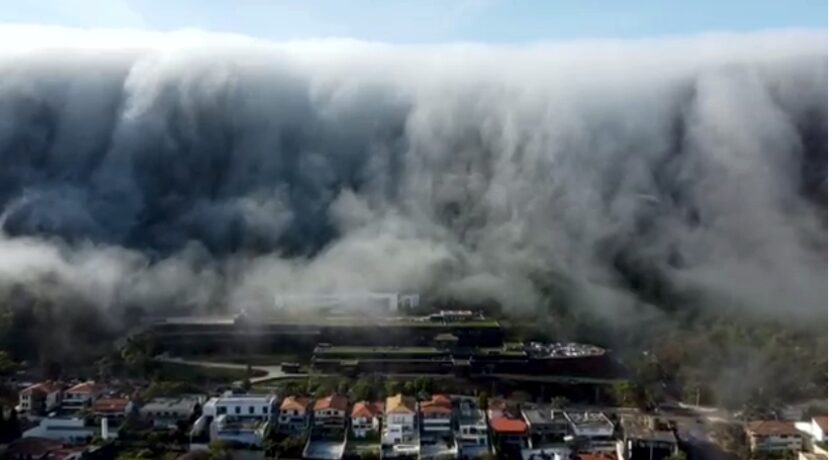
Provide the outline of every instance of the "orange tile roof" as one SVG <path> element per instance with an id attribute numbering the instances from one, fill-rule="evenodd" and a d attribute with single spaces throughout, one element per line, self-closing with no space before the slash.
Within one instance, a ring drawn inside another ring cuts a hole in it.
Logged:
<path id="1" fill-rule="evenodd" d="M 813 419 L 812 419 L 816 424 L 820 426 L 822 430 L 826 433 L 828 432 L 828 417 L 826 416 L 819 416 L 817 417 L 813 417 Z"/>
<path id="2" fill-rule="evenodd" d="M 420 403 L 420 412 L 428 414 L 452 414 L 452 405 L 451 401 L 447 396 L 440 394 L 435 394 L 430 401 L 425 401 Z"/>
<path id="3" fill-rule="evenodd" d="M 315 402 L 314 411 L 333 409 L 342 411 L 346 412 L 348 407 L 348 401 L 346 397 L 339 395 L 331 395 L 324 398 L 319 399 Z"/>
<path id="4" fill-rule="evenodd" d="M 28 387 L 21 391 L 21 395 L 22 394 L 26 395 L 36 393 L 50 394 L 61 390 L 61 386 L 55 382 L 47 381 L 34 384 Z"/>
<path id="5" fill-rule="evenodd" d="M 773 420 L 764 420 L 760 421 L 751 421 L 746 424 L 746 430 L 755 435 L 761 435 L 765 436 L 776 435 L 799 435 L 799 431 L 792 422 Z"/>
<path id="6" fill-rule="evenodd" d="M 362 401 L 354 404 L 351 416 L 355 418 L 356 417 L 368 417 L 366 418 L 375 417 L 381 415 L 384 411 L 383 403 L 379 402 L 374 402 Z"/>
<path id="7" fill-rule="evenodd" d="M 94 382 L 90 381 L 80 383 L 66 390 L 66 393 L 81 394 L 95 394 L 101 391 L 102 387 Z"/>
<path id="8" fill-rule="evenodd" d="M 107 399 L 99 399 L 94 402 L 92 408 L 94 412 L 101 412 L 116 413 L 125 411 L 130 402 L 127 398 L 109 398 Z"/>
<path id="9" fill-rule="evenodd" d="M 386 399 L 385 409 L 386 413 L 415 413 L 416 409 L 416 402 L 414 398 L 405 396 L 400 393 L 394 396 L 391 396 Z"/>
<path id="10" fill-rule="evenodd" d="M 527 424 L 522 420 L 513 418 L 509 418 L 502 416 L 501 416 L 490 419 L 490 424 L 494 432 L 500 434 L 525 434 L 527 430 Z"/>
<path id="11" fill-rule="evenodd" d="M 301 397 L 290 396 L 283 399 L 280 408 L 281 411 L 289 411 L 296 410 L 301 412 L 306 411 L 309 404 L 309 399 Z"/>

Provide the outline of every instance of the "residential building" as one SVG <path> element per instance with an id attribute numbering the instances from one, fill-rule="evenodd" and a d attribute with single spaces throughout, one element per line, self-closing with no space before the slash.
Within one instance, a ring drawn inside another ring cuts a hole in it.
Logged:
<path id="1" fill-rule="evenodd" d="M 351 413 L 351 426 L 354 438 L 367 438 L 379 434 L 380 430 L 381 418 L 384 413 L 384 404 L 380 402 L 361 401 L 354 404 Z"/>
<path id="2" fill-rule="evenodd" d="M 207 424 L 209 437 L 211 441 L 219 440 L 234 444 L 248 446 L 261 447 L 269 426 L 275 414 L 276 396 L 272 395 L 236 395 L 226 391 L 222 396 L 209 399 L 203 406 L 202 415 L 194 422 L 194 427 L 202 430 Z"/>
<path id="3" fill-rule="evenodd" d="M 94 400 L 100 396 L 104 392 L 104 387 L 92 381 L 87 381 L 75 385 L 64 391 L 62 399 L 62 408 L 70 410 L 79 410 L 91 406 Z"/>
<path id="4" fill-rule="evenodd" d="M 617 449 L 620 453 L 623 460 L 661 460 L 678 452 L 678 443 L 670 424 L 652 416 L 644 416 L 622 415 L 620 421 L 622 429 L 622 439 L 618 444 Z"/>
<path id="5" fill-rule="evenodd" d="M 258 419 L 266 421 L 271 420 L 275 412 L 276 396 L 272 395 L 236 395 L 226 391 L 221 397 L 215 397 L 208 400 L 203 406 L 203 415 L 211 416 L 216 418 L 222 415 L 228 415 L 237 417 Z"/>
<path id="6" fill-rule="evenodd" d="M 432 396 L 432 400 L 420 402 L 419 406 L 423 433 L 429 435 L 437 435 L 451 433 L 452 429 L 452 422 L 453 408 L 451 400 L 445 395 L 437 394 Z"/>
<path id="7" fill-rule="evenodd" d="M 19 394 L 19 412 L 25 412 L 35 414 L 43 414 L 58 409 L 61 405 L 63 393 L 62 385 L 57 382 L 47 381 L 32 385 L 22 390 Z"/>
<path id="8" fill-rule="evenodd" d="M 520 414 L 516 407 L 510 406 L 507 402 L 500 400 L 494 400 L 490 402 L 489 413 L 489 425 L 492 431 L 494 444 L 497 450 L 504 456 L 511 456 L 515 453 L 520 454 L 520 451 L 529 447 L 528 426 Z"/>
<path id="9" fill-rule="evenodd" d="M 802 439 L 801 434 L 792 422 L 776 420 L 765 420 L 761 421 L 751 421 L 746 424 L 746 433 L 749 447 L 753 457 L 762 456 L 768 456 L 773 454 L 794 455 L 801 450 L 802 444 Z"/>
<path id="10" fill-rule="evenodd" d="M 285 433 L 298 433 L 302 432 L 307 428 L 308 418 L 308 409 L 311 402 L 306 398 L 290 396 L 284 398 L 279 409 L 279 413 L 278 422 L 279 430 Z"/>
<path id="11" fill-rule="evenodd" d="M 84 444 L 89 442 L 98 432 L 96 427 L 86 425 L 85 419 L 74 417 L 47 417 L 42 419 L 38 425 L 22 433 L 22 437 L 27 437 L 44 438 L 76 444 Z"/>
<path id="12" fill-rule="evenodd" d="M 419 440 L 417 426 L 417 417 L 416 402 L 414 398 L 400 394 L 386 398 L 385 406 L 385 422 L 382 435 L 382 445 L 391 446 L 392 455 L 403 455 L 419 452 Z"/>
<path id="13" fill-rule="evenodd" d="M 549 406 L 540 406 L 535 408 L 525 409 L 521 411 L 522 416 L 529 428 L 530 442 L 533 448 L 547 446 L 564 443 L 564 437 L 571 434 L 571 428 L 561 409 Z"/>
<path id="14" fill-rule="evenodd" d="M 575 450 L 580 453 L 616 453 L 616 440 L 614 437 L 614 425 L 608 417 L 602 412 L 595 412 L 585 411 L 583 412 L 564 412 L 564 415 L 570 425 L 573 436 L 572 444 Z"/>
<path id="15" fill-rule="evenodd" d="M 93 402 L 91 409 L 92 415 L 96 418 L 105 418 L 116 421 L 123 419 L 134 410 L 135 406 L 128 398 L 99 398 Z"/>
<path id="16" fill-rule="evenodd" d="M 570 448 L 564 445 L 558 446 L 553 445 L 553 446 L 534 447 L 521 450 L 520 455 L 522 460 L 570 460 L 572 457 L 572 452 Z"/>
<path id="17" fill-rule="evenodd" d="M 176 428 L 178 422 L 190 422 L 192 417 L 196 414 L 198 408 L 204 402 L 204 398 L 197 396 L 186 396 L 177 398 L 155 398 L 149 401 L 139 409 L 139 415 L 144 419 L 152 421 L 154 427 Z"/>
<path id="18" fill-rule="evenodd" d="M 343 396 L 334 394 L 327 397 L 316 400 L 313 409 L 313 423 L 315 428 L 321 430 L 335 432 L 342 431 L 345 426 L 346 416 L 349 404 L 347 398 Z"/>
<path id="19" fill-rule="evenodd" d="M 476 401 L 471 399 L 462 399 L 459 404 L 457 414 L 457 431 L 455 435 L 458 448 L 458 458 L 467 459 L 475 459 L 481 457 L 489 452 L 488 428 L 485 412 L 477 407 Z"/>

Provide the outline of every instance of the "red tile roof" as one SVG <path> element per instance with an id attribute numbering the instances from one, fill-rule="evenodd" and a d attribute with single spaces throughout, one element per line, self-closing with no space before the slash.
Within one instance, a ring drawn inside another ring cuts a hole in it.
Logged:
<path id="1" fill-rule="evenodd" d="M 813 417 L 813 421 L 826 433 L 828 432 L 828 417 L 826 416 L 816 416 L 818 417 Z"/>
<path id="2" fill-rule="evenodd" d="M 51 451 L 50 451 L 46 457 L 46 460 L 63 460 L 75 454 L 81 453 L 86 451 L 86 447 L 80 446 L 73 447 L 65 447 Z"/>
<path id="3" fill-rule="evenodd" d="M 315 402 L 314 411 L 333 409 L 342 411 L 346 412 L 348 408 L 348 401 L 346 397 L 339 395 L 332 395 L 327 397 L 319 399 Z"/>
<path id="4" fill-rule="evenodd" d="M 374 402 L 362 401 L 354 404 L 351 416 L 355 418 L 356 417 L 365 417 L 367 418 L 380 416 L 384 411 L 384 404 L 381 402 Z"/>
<path id="5" fill-rule="evenodd" d="M 309 399 L 301 397 L 290 396 L 283 399 L 280 408 L 281 411 L 291 411 L 296 410 L 300 412 L 305 412 L 309 404 Z"/>
<path id="6" fill-rule="evenodd" d="M 66 390 L 66 393 L 71 394 L 97 394 L 102 390 L 102 386 L 95 383 L 96 382 L 89 381 L 80 383 Z"/>
<path id="7" fill-rule="evenodd" d="M 124 413 L 130 401 L 124 398 L 109 398 L 107 399 L 99 399 L 94 402 L 92 408 L 93 412 L 104 413 Z"/>
<path id="8" fill-rule="evenodd" d="M 490 421 L 490 425 L 495 433 L 502 434 L 526 434 L 527 426 L 523 420 L 513 418 L 501 417 L 492 418 Z"/>
<path id="9" fill-rule="evenodd" d="M 746 426 L 747 431 L 755 435 L 769 436 L 774 435 L 798 435 L 800 434 L 798 430 L 792 422 L 773 420 L 764 420 L 760 421 L 749 421 Z"/>

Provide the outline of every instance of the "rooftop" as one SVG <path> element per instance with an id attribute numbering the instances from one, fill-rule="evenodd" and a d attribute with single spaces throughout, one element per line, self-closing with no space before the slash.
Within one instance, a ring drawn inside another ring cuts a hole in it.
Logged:
<path id="1" fill-rule="evenodd" d="M 660 420 L 650 416 L 633 416 L 623 415 L 621 419 L 621 424 L 625 434 L 628 438 L 649 441 L 676 443 L 676 438 L 669 426 L 662 424 Z"/>
<path id="2" fill-rule="evenodd" d="M 96 412 L 124 412 L 130 403 L 130 400 L 125 398 L 106 398 L 104 399 L 99 399 L 94 402 L 92 408 Z"/>
<path id="3" fill-rule="evenodd" d="M 776 420 L 761 420 L 757 421 L 751 421 L 746 424 L 746 430 L 753 435 L 767 436 L 776 435 L 798 435 L 800 434 L 794 423 L 792 422 Z"/>
<path id="4" fill-rule="evenodd" d="M 332 409 L 341 411 L 346 412 L 348 408 L 348 401 L 346 397 L 339 395 L 334 394 L 327 397 L 316 400 L 314 407 L 314 411 L 324 410 L 328 410 Z"/>
<path id="5" fill-rule="evenodd" d="M 450 399 L 445 395 L 439 394 L 435 394 L 430 401 L 424 401 L 420 403 L 420 412 L 427 414 L 446 414 L 450 415 L 452 412 L 452 404 Z"/>
<path id="6" fill-rule="evenodd" d="M 198 398 L 194 397 L 172 398 L 163 398 L 155 398 L 145 404 L 140 410 L 150 412 L 175 411 L 190 411 L 194 409 L 194 406 L 200 402 Z"/>
<path id="7" fill-rule="evenodd" d="M 351 415 L 353 417 L 367 417 L 367 418 L 379 416 L 384 413 L 384 404 L 381 402 L 376 402 L 362 401 L 354 404 Z"/>
<path id="8" fill-rule="evenodd" d="M 493 431 L 500 434 L 525 434 L 527 430 L 527 424 L 521 419 L 511 418 L 504 416 L 498 416 L 492 418 L 490 421 L 490 425 Z"/>
<path id="9" fill-rule="evenodd" d="M 564 415 L 570 423 L 579 428 L 608 427 L 612 427 L 612 423 L 608 417 L 601 412 L 596 412 L 586 411 L 584 412 L 564 412 Z"/>
<path id="10" fill-rule="evenodd" d="M 524 418 L 530 425 L 535 424 L 566 424 L 567 422 L 562 410 L 551 407 L 535 407 L 537 408 L 523 410 L 522 414 Z"/>
<path id="11" fill-rule="evenodd" d="M 66 390 L 66 393 L 75 394 L 94 394 L 103 391 L 103 386 L 96 383 L 92 381 L 88 381 L 77 384 Z"/>
<path id="12" fill-rule="evenodd" d="M 386 399 L 385 408 L 386 413 L 416 413 L 416 400 L 412 397 L 405 396 L 400 393 L 394 396 L 391 396 Z"/>
<path id="13" fill-rule="evenodd" d="M 309 404 L 309 399 L 302 397 L 291 396 L 284 398 L 280 406 L 280 410 L 285 411 L 289 411 L 296 410 L 300 412 L 305 411 Z"/>
<path id="14" fill-rule="evenodd" d="M 37 383 L 22 390 L 20 394 L 26 395 L 36 393 L 48 394 L 56 392 L 61 390 L 62 386 L 58 382 L 48 381 Z"/>

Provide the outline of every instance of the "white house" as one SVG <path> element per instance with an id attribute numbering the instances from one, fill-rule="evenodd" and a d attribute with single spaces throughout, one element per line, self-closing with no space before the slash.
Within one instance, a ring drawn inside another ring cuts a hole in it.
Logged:
<path id="1" fill-rule="evenodd" d="M 210 441 L 220 440 L 228 442 L 258 447 L 262 446 L 264 437 L 275 414 L 276 396 L 272 395 L 235 395 L 228 391 L 223 396 L 211 398 L 203 405 L 202 414 L 194 424 L 194 428 L 203 427 L 208 424 Z"/>
<path id="2" fill-rule="evenodd" d="M 765 420 L 761 421 L 752 421 L 747 423 L 746 428 L 746 433 L 750 450 L 754 456 L 761 454 L 786 454 L 795 455 L 802 447 L 802 437 L 800 432 L 793 423 L 785 421 L 773 420 Z"/>
<path id="3" fill-rule="evenodd" d="M 348 401 L 346 397 L 339 395 L 332 395 L 327 397 L 318 399 L 315 403 L 313 410 L 313 414 L 314 426 L 319 429 L 338 430 L 343 430 L 345 426 L 346 415 L 348 407 Z"/>
<path id="4" fill-rule="evenodd" d="M 458 425 L 458 429 L 455 434 L 458 447 L 458 457 L 464 459 L 475 459 L 480 457 L 489 452 L 488 429 L 485 412 L 478 408 L 475 401 L 469 399 L 465 399 L 460 401 L 457 417 Z"/>
<path id="5" fill-rule="evenodd" d="M 580 446 L 578 451 L 589 453 L 616 453 L 616 440 L 614 437 L 614 425 L 608 417 L 602 412 L 564 412 L 564 415 L 574 435 Z"/>
<path id="6" fill-rule="evenodd" d="M 201 397 L 197 396 L 187 396 L 178 398 L 154 398 L 142 406 L 139 410 L 139 415 L 143 418 L 151 421 L 155 427 L 159 427 L 176 428 L 177 422 L 188 421 L 195 414 L 197 407 L 205 400 Z"/>
<path id="7" fill-rule="evenodd" d="M 285 433 L 296 433 L 303 432 L 307 428 L 308 416 L 309 400 L 301 397 L 290 396 L 283 399 L 280 408 L 278 420 L 279 430 Z"/>
<path id="8" fill-rule="evenodd" d="M 444 395 L 433 395 L 432 399 L 428 401 L 424 401 L 420 403 L 420 412 L 423 432 L 427 434 L 432 434 L 436 435 L 451 432 L 451 424 L 453 411 L 453 407 L 450 399 Z"/>
<path id="9" fill-rule="evenodd" d="M 362 401 L 354 404 L 351 414 L 351 426 L 353 434 L 356 438 L 365 438 L 374 433 L 378 433 L 380 426 L 380 420 L 384 412 L 383 402 L 376 402 Z"/>
<path id="10" fill-rule="evenodd" d="M 22 433 L 22 437 L 32 437 L 53 439 L 75 444 L 84 444 L 89 442 L 98 432 L 96 427 L 87 426 L 83 418 L 48 417 L 42 419 L 38 425 Z"/>
<path id="11" fill-rule="evenodd" d="M 230 392 L 226 392 L 220 397 L 215 397 L 208 400 L 203 406 L 202 415 L 216 418 L 222 415 L 228 415 L 246 418 L 256 418 L 266 421 L 271 420 L 275 412 L 276 396 L 272 395 L 235 395 Z"/>
<path id="12" fill-rule="evenodd" d="M 103 386 L 99 385 L 92 381 L 87 381 L 75 385 L 66 390 L 63 395 L 62 402 L 62 407 L 71 410 L 79 410 L 83 408 L 91 406 L 94 401 L 102 394 L 104 390 Z"/>
<path id="13" fill-rule="evenodd" d="M 19 397 L 19 405 L 18 409 L 20 412 L 39 413 L 49 412 L 60 407 L 62 402 L 63 390 L 62 386 L 56 382 L 46 381 L 29 386 L 20 392 Z"/>
<path id="14" fill-rule="evenodd" d="M 399 394 L 387 398 L 385 406 L 385 425 L 382 437 L 382 444 L 387 445 L 411 445 L 415 443 L 418 445 L 418 435 L 416 427 L 417 417 L 416 406 L 416 402 L 414 398 Z"/>

